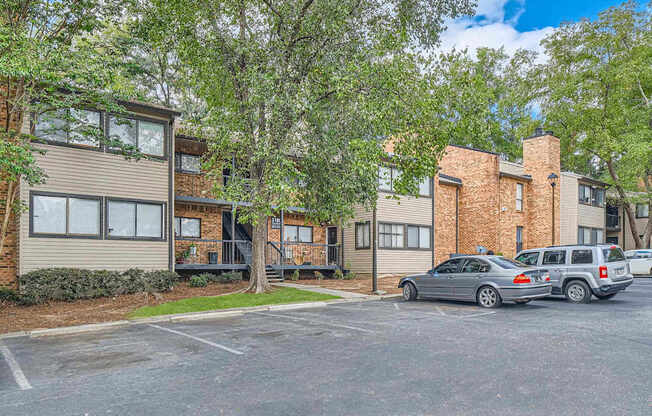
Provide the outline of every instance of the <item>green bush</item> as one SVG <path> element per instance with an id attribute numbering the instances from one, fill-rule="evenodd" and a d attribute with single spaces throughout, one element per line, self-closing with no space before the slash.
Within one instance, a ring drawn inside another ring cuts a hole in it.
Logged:
<path id="1" fill-rule="evenodd" d="M 0 287 L 0 302 L 4 301 L 11 302 L 15 302 L 19 303 L 20 301 L 20 297 L 18 293 L 16 291 L 9 288 L 4 287 Z"/>
<path id="2" fill-rule="evenodd" d="M 343 280 L 344 278 L 344 276 L 342 270 L 338 268 L 338 269 L 335 270 L 334 274 L 334 278 L 336 279 Z"/>
<path id="3" fill-rule="evenodd" d="M 170 290 L 177 281 L 179 276 L 175 272 L 164 271 L 145 271 L 138 269 L 132 269 L 122 272 L 102 270 L 92 270 L 68 268 L 51 268 L 32 271 L 19 277 L 20 301 L 27 304 L 37 304 L 52 300 L 73 301 L 79 299 L 86 299 L 142 292 L 161 292 Z"/>
<path id="4" fill-rule="evenodd" d="M 296 268 L 290 277 L 290 279 L 293 281 L 298 281 L 300 276 L 299 270 L 297 269 Z"/>
<path id="5" fill-rule="evenodd" d="M 223 283 L 241 282 L 243 280 L 243 276 L 242 272 L 225 272 L 227 273 L 223 273 L 219 276 L 220 280 L 219 281 Z"/>
<path id="6" fill-rule="evenodd" d="M 349 272 L 342 276 L 343 280 L 354 280 L 356 276 L 355 273 L 351 272 Z"/>
<path id="7" fill-rule="evenodd" d="M 205 273 L 200 275 L 195 275 L 190 278 L 189 285 L 192 287 L 206 287 L 208 283 L 208 280 Z"/>
<path id="8" fill-rule="evenodd" d="M 324 275 L 320 272 L 319 271 L 315 271 L 314 275 L 317 279 L 321 281 L 322 280 L 324 279 Z"/>

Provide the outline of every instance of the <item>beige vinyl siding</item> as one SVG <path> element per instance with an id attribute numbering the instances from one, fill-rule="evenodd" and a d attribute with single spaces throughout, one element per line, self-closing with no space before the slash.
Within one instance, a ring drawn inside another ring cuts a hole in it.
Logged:
<path id="1" fill-rule="evenodd" d="M 578 203 L 578 226 L 596 228 L 601 229 L 605 229 L 606 213 L 605 208 L 596 207 Z"/>
<path id="2" fill-rule="evenodd" d="M 432 226 L 432 198 L 422 197 L 418 198 L 412 197 L 402 197 L 398 200 L 385 198 L 388 194 L 380 193 L 377 205 L 377 223 L 383 222 Z M 378 260 L 378 274 L 403 274 L 424 272 L 432 268 L 432 250 L 399 249 L 395 250 L 378 248 L 377 256 Z"/>
<path id="3" fill-rule="evenodd" d="M 370 225 L 370 241 L 373 235 L 371 225 L 373 214 L 371 210 L 368 211 L 362 208 L 357 208 L 353 219 L 343 226 L 343 246 L 344 262 L 343 267 L 349 269 L 355 273 L 368 274 L 372 274 L 372 257 L 371 240 L 369 249 L 355 249 L 355 223 L 369 221 Z"/>
<path id="4" fill-rule="evenodd" d="M 563 171 L 560 176 L 560 244 L 577 244 L 578 222 L 579 207 L 578 196 L 578 182 L 577 178 Z"/>
<path id="5" fill-rule="evenodd" d="M 36 155 L 40 167 L 44 169 L 48 176 L 47 183 L 30 188 L 24 184 L 21 188 L 21 198 L 28 202 L 30 189 L 51 192 L 157 201 L 168 203 L 168 161 L 151 160 L 129 161 L 118 155 L 91 150 L 52 145 L 38 145 L 48 152 L 44 155 Z M 41 238 L 29 237 L 29 212 L 20 217 L 20 274 L 36 269 L 46 267 L 75 267 L 101 269 L 122 270 L 135 267 L 145 269 L 168 269 L 168 241 L 132 241 L 100 239 L 101 240 L 66 238 Z M 167 231 L 168 217 L 166 208 L 164 216 Z"/>
<path id="6" fill-rule="evenodd" d="M 525 173 L 525 169 L 523 165 L 518 164 L 501 160 L 499 163 L 499 170 L 500 172 L 514 175 L 524 175 Z"/>
<path id="7" fill-rule="evenodd" d="M 634 240 L 629 223 L 629 220 L 625 211 L 621 207 L 621 221 L 623 224 L 622 237 L 619 238 L 619 244 L 623 249 L 628 250 L 634 249 L 636 248 Z M 635 218 L 636 227 L 639 235 L 643 235 L 645 232 L 645 227 L 647 226 L 648 218 Z M 635 205 L 632 209 L 635 216 Z"/>

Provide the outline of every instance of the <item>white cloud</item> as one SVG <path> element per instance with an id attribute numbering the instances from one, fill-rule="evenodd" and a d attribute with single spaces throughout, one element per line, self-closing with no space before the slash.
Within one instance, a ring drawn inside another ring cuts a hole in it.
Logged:
<path id="1" fill-rule="evenodd" d="M 546 35 L 552 32 L 555 28 L 547 27 L 530 31 L 520 32 L 515 28 L 519 18 L 526 8 L 525 0 L 517 0 L 520 6 L 513 16 L 506 16 L 506 6 L 509 0 L 479 0 L 475 18 L 458 19 L 447 22 L 448 29 L 442 34 L 440 51 L 445 51 L 455 48 L 459 50 L 466 48 L 474 52 L 478 47 L 504 48 L 507 53 L 511 54 L 520 48 L 535 50 L 543 57 L 543 51 L 539 43 Z"/>

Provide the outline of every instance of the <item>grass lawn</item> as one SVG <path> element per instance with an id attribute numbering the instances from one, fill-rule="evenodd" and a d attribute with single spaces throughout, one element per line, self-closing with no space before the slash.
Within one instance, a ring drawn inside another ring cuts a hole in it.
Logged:
<path id="1" fill-rule="evenodd" d="M 205 311 L 222 309 L 257 306 L 275 304 L 283 304 L 340 299 L 336 296 L 306 291 L 293 288 L 276 288 L 271 292 L 262 294 L 242 293 L 221 296 L 199 297 L 185 299 L 153 306 L 146 306 L 135 310 L 129 314 L 129 318 L 140 318 L 171 314 Z"/>

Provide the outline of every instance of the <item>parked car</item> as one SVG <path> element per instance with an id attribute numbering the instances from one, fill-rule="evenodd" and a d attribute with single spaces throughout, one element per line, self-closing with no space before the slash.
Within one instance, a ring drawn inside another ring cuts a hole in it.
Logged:
<path id="1" fill-rule="evenodd" d="M 420 298 L 433 298 L 457 300 L 474 301 L 484 308 L 495 308 L 501 306 L 503 301 L 512 301 L 516 303 L 523 304 L 535 299 L 550 295 L 551 289 L 550 278 L 547 271 L 533 268 L 511 259 L 500 256 L 480 256 L 459 256 L 446 261 L 426 273 L 408 276 L 401 279 L 398 286 L 403 289 L 403 296 L 405 300 L 410 301 Z"/>
<path id="2" fill-rule="evenodd" d="M 625 252 L 625 255 L 629 262 L 631 272 L 633 275 L 652 276 L 652 249 L 639 249 L 637 250 L 630 250 Z"/>
<path id="3" fill-rule="evenodd" d="M 554 246 L 543 248 L 525 250 L 517 254 L 516 259 L 523 263 L 549 271 L 552 285 L 552 295 L 565 295 L 567 300 L 574 303 L 590 303 L 593 294 L 600 299 L 610 299 L 633 283 L 633 278 L 626 258 L 620 247 L 613 245 L 598 244 L 600 245 L 584 245 Z"/>

